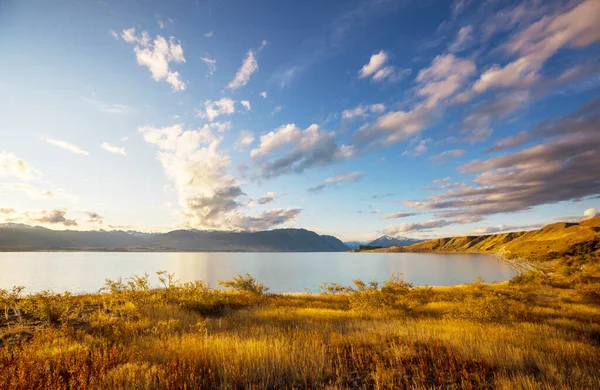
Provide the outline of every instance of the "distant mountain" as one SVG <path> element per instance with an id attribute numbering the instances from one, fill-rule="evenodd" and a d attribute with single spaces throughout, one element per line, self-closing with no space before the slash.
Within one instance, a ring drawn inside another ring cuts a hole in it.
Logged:
<path id="1" fill-rule="evenodd" d="M 415 239 L 404 237 L 395 237 L 384 235 L 370 242 L 366 245 L 370 246 L 388 248 L 386 247 L 399 246 L 407 246 L 415 244 L 424 241 L 422 240 Z"/>
<path id="2" fill-rule="evenodd" d="M 344 244 L 350 249 L 355 250 L 353 249 L 357 249 L 362 245 L 366 245 L 367 243 L 368 242 L 360 241 L 345 241 Z"/>
<path id="3" fill-rule="evenodd" d="M 349 250 L 340 240 L 331 236 L 319 235 L 314 232 L 303 229 L 277 229 L 268 231 L 254 232 L 234 232 L 212 231 L 178 230 L 163 234 L 158 234 L 140 246 L 132 248 L 138 250 L 161 251 L 243 251 L 266 252 L 335 252 Z"/>
<path id="4" fill-rule="evenodd" d="M 15 224 L 5 224 L 0 226 L 0 250 L 5 251 L 14 250 L 18 251 L 27 250 L 111 250 L 124 249 L 132 246 L 141 245 L 154 235 L 151 234 L 135 232 L 113 231 L 77 231 L 67 230 L 63 231 L 53 230 L 37 226 L 33 227 L 27 225 Z"/>
<path id="5" fill-rule="evenodd" d="M 185 230 L 177 230 L 162 234 L 153 234 L 130 231 L 60 231 L 24 225 L 12 225 L 10 226 L 0 226 L 0 250 L 5 251 L 66 250 L 101 250 L 146 251 L 257 251 L 272 252 L 276 251 L 293 252 L 327 252 L 345 251 L 349 248 L 335 237 L 322 235 L 303 229 L 280 229 L 258 232 L 232 232 Z"/>

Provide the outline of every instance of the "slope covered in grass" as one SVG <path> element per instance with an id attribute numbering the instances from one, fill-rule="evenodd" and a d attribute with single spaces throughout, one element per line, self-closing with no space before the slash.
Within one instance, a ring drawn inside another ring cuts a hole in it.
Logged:
<path id="1" fill-rule="evenodd" d="M 443 238 L 426 241 L 405 247 L 396 247 L 373 250 L 378 252 L 410 251 L 414 252 L 427 251 L 450 252 L 471 252 L 498 253 L 509 258 L 519 257 L 537 261 L 550 260 L 567 255 L 576 255 L 593 253 L 600 251 L 600 216 L 577 223 L 568 223 L 562 222 L 548 225 L 538 230 L 487 235 Z"/>

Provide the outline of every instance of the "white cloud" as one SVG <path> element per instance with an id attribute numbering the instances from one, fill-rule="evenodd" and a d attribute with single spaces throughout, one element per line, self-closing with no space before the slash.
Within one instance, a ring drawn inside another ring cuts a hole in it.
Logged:
<path id="1" fill-rule="evenodd" d="M 197 115 L 204 118 L 208 118 L 209 121 L 213 121 L 217 117 L 221 115 L 232 115 L 235 111 L 235 101 L 230 98 L 222 98 L 218 101 L 206 100 L 204 103 L 204 111 L 197 111 Z"/>
<path id="2" fill-rule="evenodd" d="M 395 219 L 406 218 L 412 216 L 418 215 L 418 213 L 412 212 L 397 212 L 399 213 L 394 213 L 388 214 L 382 217 L 382 219 Z"/>
<path id="3" fill-rule="evenodd" d="M 378 53 L 371 56 L 369 62 L 362 67 L 359 72 L 359 77 L 362 78 L 370 77 L 380 70 L 388 60 L 388 56 L 386 52 L 382 50 Z"/>
<path id="4" fill-rule="evenodd" d="M 459 157 L 465 154 L 466 152 L 465 150 L 461 149 L 455 149 L 451 150 L 448 150 L 431 157 L 431 160 L 436 161 L 442 161 L 450 157 Z"/>
<path id="5" fill-rule="evenodd" d="M 262 205 L 272 202 L 277 199 L 278 195 L 274 192 L 268 192 L 268 193 L 264 195 L 260 198 L 258 199 L 258 203 Z"/>
<path id="6" fill-rule="evenodd" d="M 252 230 L 266 229 L 292 221 L 300 213 L 301 209 L 281 209 L 269 210 L 256 216 L 248 216 L 242 213 L 243 203 L 248 201 L 246 195 L 236 183 L 236 178 L 227 172 L 232 160 L 228 156 L 219 151 L 220 139 L 212 134 L 209 124 L 199 129 L 185 131 L 181 125 L 175 125 L 170 127 L 160 128 L 145 126 L 138 128 L 145 141 L 158 147 L 157 158 L 161 163 L 168 178 L 173 181 L 182 209 L 182 216 L 185 225 L 196 228 L 229 230 L 233 229 Z"/>
<path id="7" fill-rule="evenodd" d="M 359 72 L 359 78 L 366 78 L 371 77 L 375 81 L 380 81 L 387 79 L 392 82 L 395 82 L 400 80 L 412 71 L 409 69 L 402 69 L 398 70 L 393 66 L 386 66 L 388 59 L 388 54 L 383 50 L 378 53 L 371 56 L 369 62 L 362 67 Z"/>
<path id="8" fill-rule="evenodd" d="M 122 142 L 124 142 L 128 141 L 129 137 L 128 136 L 124 136 L 120 138 L 121 143 Z"/>
<path id="9" fill-rule="evenodd" d="M 406 223 L 395 225 L 389 226 L 382 231 L 383 234 L 394 236 L 405 233 L 413 232 L 426 231 L 458 223 L 460 223 L 455 220 L 437 219 L 433 219 L 428 221 L 413 223 Z"/>
<path id="10" fill-rule="evenodd" d="M 433 180 L 433 184 L 437 184 L 444 183 L 451 181 L 451 177 L 445 177 L 441 179 L 435 179 Z"/>
<path id="11" fill-rule="evenodd" d="M 210 31 L 206 33 L 203 35 L 206 37 L 212 37 L 213 35 L 213 31 Z"/>
<path id="12" fill-rule="evenodd" d="M 294 124 L 287 124 L 261 136 L 259 145 L 250 152 L 251 156 L 261 166 L 263 177 L 271 177 L 292 172 L 299 173 L 310 167 L 317 165 L 326 165 L 332 162 L 354 156 L 354 148 L 346 145 L 339 146 L 334 142 L 335 133 L 326 131 L 314 124 L 303 130 L 299 128 Z"/>
<path id="13" fill-rule="evenodd" d="M 356 107 L 353 109 L 347 109 L 342 112 L 342 118 L 349 120 L 359 117 L 363 116 L 369 113 L 380 113 L 384 112 L 386 108 L 383 103 L 379 103 L 366 106 L 361 105 Z"/>
<path id="14" fill-rule="evenodd" d="M 271 115 L 275 115 L 280 112 L 283 108 L 282 106 L 275 106 L 271 114 Z"/>
<path id="15" fill-rule="evenodd" d="M 445 54 L 436 57 L 428 68 L 422 69 L 418 74 L 416 80 L 419 84 L 417 92 L 417 95 L 426 98 L 425 106 L 429 108 L 437 106 L 439 102 L 450 97 L 462 88 L 470 76 L 475 72 L 476 68 L 475 64 L 470 60 L 457 57 L 453 54 Z"/>
<path id="16" fill-rule="evenodd" d="M 174 92 L 184 90 L 186 86 L 184 82 L 180 80 L 180 76 L 178 72 L 170 69 L 169 63 L 173 62 L 180 63 L 185 63 L 182 46 L 172 37 L 167 41 L 163 36 L 157 35 L 152 43 L 149 36 L 146 31 L 142 32 L 141 36 L 137 36 L 134 28 L 123 30 L 121 37 L 125 42 L 135 44 L 134 50 L 138 64 L 146 67 L 150 70 L 152 77 L 155 81 L 159 81 L 163 80 L 170 84 Z"/>
<path id="17" fill-rule="evenodd" d="M 342 173 L 333 177 L 326 178 L 325 183 L 308 189 L 308 191 L 313 193 L 320 192 L 326 188 L 333 187 L 337 186 L 342 183 L 357 182 L 361 180 L 364 176 L 364 172 L 351 172 L 349 173 Z"/>
<path id="18" fill-rule="evenodd" d="M 26 181 L 34 180 L 40 177 L 41 173 L 24 160 L 11 153 L 4 151 L 0 151 L 0 177 L 14 177 Z"/>
<path id="19" fill-rule="evenodd" d="M 458 31 L 457 36 L 455 40 L 449 47 L 449 51 L 454 52 L 459 52 L 464 50 L 468 48 L 472 44 L 474 40 L 473 35 L 473 31 L 474 29 L 472 25 L 468 25 L 463 27 Z"/>
<path id="20" fill-rule="evenodd" d="M 230 121 L 227 121 L 223 122 L 214 122 L 207 125 L 210 129 L 215 130 L 217 130 L 217 132 L 222 133 L 229 131 L 231 128 L 231 123 Z"/>
<path id="21" fill-rule="evenodd" d="M 241 102 L 240 100 L 240 104 L 245 108 L 247 109 L 245 110 L 251 110 L 251 106 L 250 102 L 246 100 L 242 100 Z"/>
<path id="22" fill-rule="evenodd" d="M 432 139 L 421 139 L 417 137 L 413 138 L 409 144 L 409 149 L 405 150 L 402 155 L 416 156 L 420 156 L 424 154 L 428 150 L 428 146 Z"/>
<path id="23" fill-rule="evenodd" d="M 110 144 L 106 142 L 104 142 L 101 144 L 101 148 L 111 153 L 118 154 L 122 154 L 120 155 L 126 156 L 126 153 L 124 148 L 115 146 Z"/>
<path id="24" fill-rule="evenodd" d="M 89 153 L 88 152 L 73 144 L 69 143 L 65 141 L 54 139 L 53 138 L 41 137 L 41 140 L 58 147 L 69 151 L 76 154 L 85 155 L 89 155 Z"/>
<path id="25" fill-rule="evenodd" d="M 585 210 L 583 216 L 583 220 L 585 220 L 590 219 L 595 217 L 600 216 L 600 212 L 593 208 L 589 208 Z"/>
<path id="26" fill-rule="evenodd" d="M 234 146 L 235 150 L 242 151 L 254 141 L 254 136 L 252 132 L 247 130 L 242 130 Z"/>
<path id="27" fill-rule="evenodd" d="M 364 172 L 353 172 L 349 173 L 343 173 L 333 177 L 328 178 L 324 181 L 328 184 L 333 184 L 347 182 L 353 182 L 361 180 L 364 176 Z"/>
<path id="28" fill-rule="evenodd" d="M 262 92 L 258 94 L 265 99 L 267 98 L 267 91 L 262 91 Z"/>
<path id="29" fill-rule="evenodd" d="M 164 29 L 164 22 L 162 20 L 158 19 L 157 18 L 157 23 L 160 29 Z"/>
<path id="30" fill-rule="evenodd" d="M 466 101 L 472 96 L 486 91 L 493 88 L 525 87 L 537 81 L 540 77 L 540 71 L 547 60 L 563 47 L 585 47 L 600 38 L 600 3 L 596 0 L 586 0 L 574 7 L 567 5 L 563 11 L 551 16 L 546 15 L 530 26 L 516 35 L 506 46 L 507 51 L 512 55 L 519 54 L 518 58 L 504 66 L 496 64 L 483 73 L 473 86 L 469 94 L 460 97 L 462 101 Z"/>
<path id="31" fill-rule="evenodd" d="M 257 62 L 255 58 L 255 53 L 253 50 L 249 50 L 240 68 L 237 72 L 234 78 L 227 86 L 228 89 L 234 90 L 244 86 L 248 83 L 250 78 L 252 74 L 258 70 L 258 66 Z"/>
<path id="32" fill-rule="evenodd" d="M 216 71 L 216 60 L 206 56 L 207 57 L 203 57 L 199 58 L 207 65 L 207 73 L 206 77 L 212 77 Z"/>

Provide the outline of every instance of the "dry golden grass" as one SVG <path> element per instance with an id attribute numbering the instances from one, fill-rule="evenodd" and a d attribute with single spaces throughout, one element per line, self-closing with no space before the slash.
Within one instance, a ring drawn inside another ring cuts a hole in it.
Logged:
<path id="1" fill-rule="evenodd" d="M 388 389 L 397 388 L 432 389 L 585 389 L 600 388 L 600 301 L 595 293 L 600 285 L 598 258 L 582 259 L 563 259 L 544 265 L 554 273 L 521 276 L 508 283 L 492 285 L 481 283 L 449 288 L 413 288 L 396 276 L 380 286 L 359 283 L 339 294 L 292 295 L 262 294 L 256 282 L 245 277 L 226 285 L 234 291 L 225 292 L 210 289 L 202 283 L 179 285 L 165 275 L 163 289 L 149 288 L 144 277 L 107 283 L 107 293 L 79 296 L 44 294 L 25 296 L 3 292 L 1 306 L 6 308 L 0 323 L 0 389 L 44 388 L 49 389 L 83 388 L 102 389 L 120 388 L 139 389 L 205 388 L 239 389 L 310 388 L 342 389 L 351 388 Z"/>
<path id="2" fill-rule="evenodd" d="M 600 252 L 600 216 L 577 223 L 571 223 L 561 222 L 549 225 L 537 230 L 522 232 L 503 233 L 488 235 L 443 238 L 430 240 L 405 247 L 396 247 L 368 250 L 368 252 L 398 252 L 402 251 L 417 252 L 451 252 L 498 253 L 507 258 L 520 258 L 532 261 L 540 261 L 551 260 L 567 256 L 579 256 L 596 252 Z"/>

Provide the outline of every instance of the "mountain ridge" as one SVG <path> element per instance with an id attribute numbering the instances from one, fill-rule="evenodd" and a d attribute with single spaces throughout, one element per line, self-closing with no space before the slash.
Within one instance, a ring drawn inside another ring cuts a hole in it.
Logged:
<path id="1" fill-rule="evenodd" d="M 571 255 L 600 254 L 600 216 L 578 222 L 560 222 L 547 225 L 537 230 L 503 233 L 475 236 L 462 236 L 433 239 L 408 246 L 397 246 L 372 250 L 368 252 L 457 252 L 492 253 L 501 255 L 507 258 L 522 258 L 533 261 L 545 261 Z"/>
<path id="2" fill-rule="evenodd" d="M 324 252 L 345 251 L 349 249 L 336 237 L 320 234 L 304 229 L 278 229 L 255 232 L 240 232 L 208 231 L 179 229 L 164 233 L 146 233 L 127 231 L 109 231 L 101 230 L 93 231 L 55 230 L 24 225 L 12 225 L 8 226 L 0 226 L 0 251 L 125 251 L 148 252 L 172 252 L 187 251 L 192 252 L 225 251 L 238 252 L 242 251 L 257 252 Z"/>

